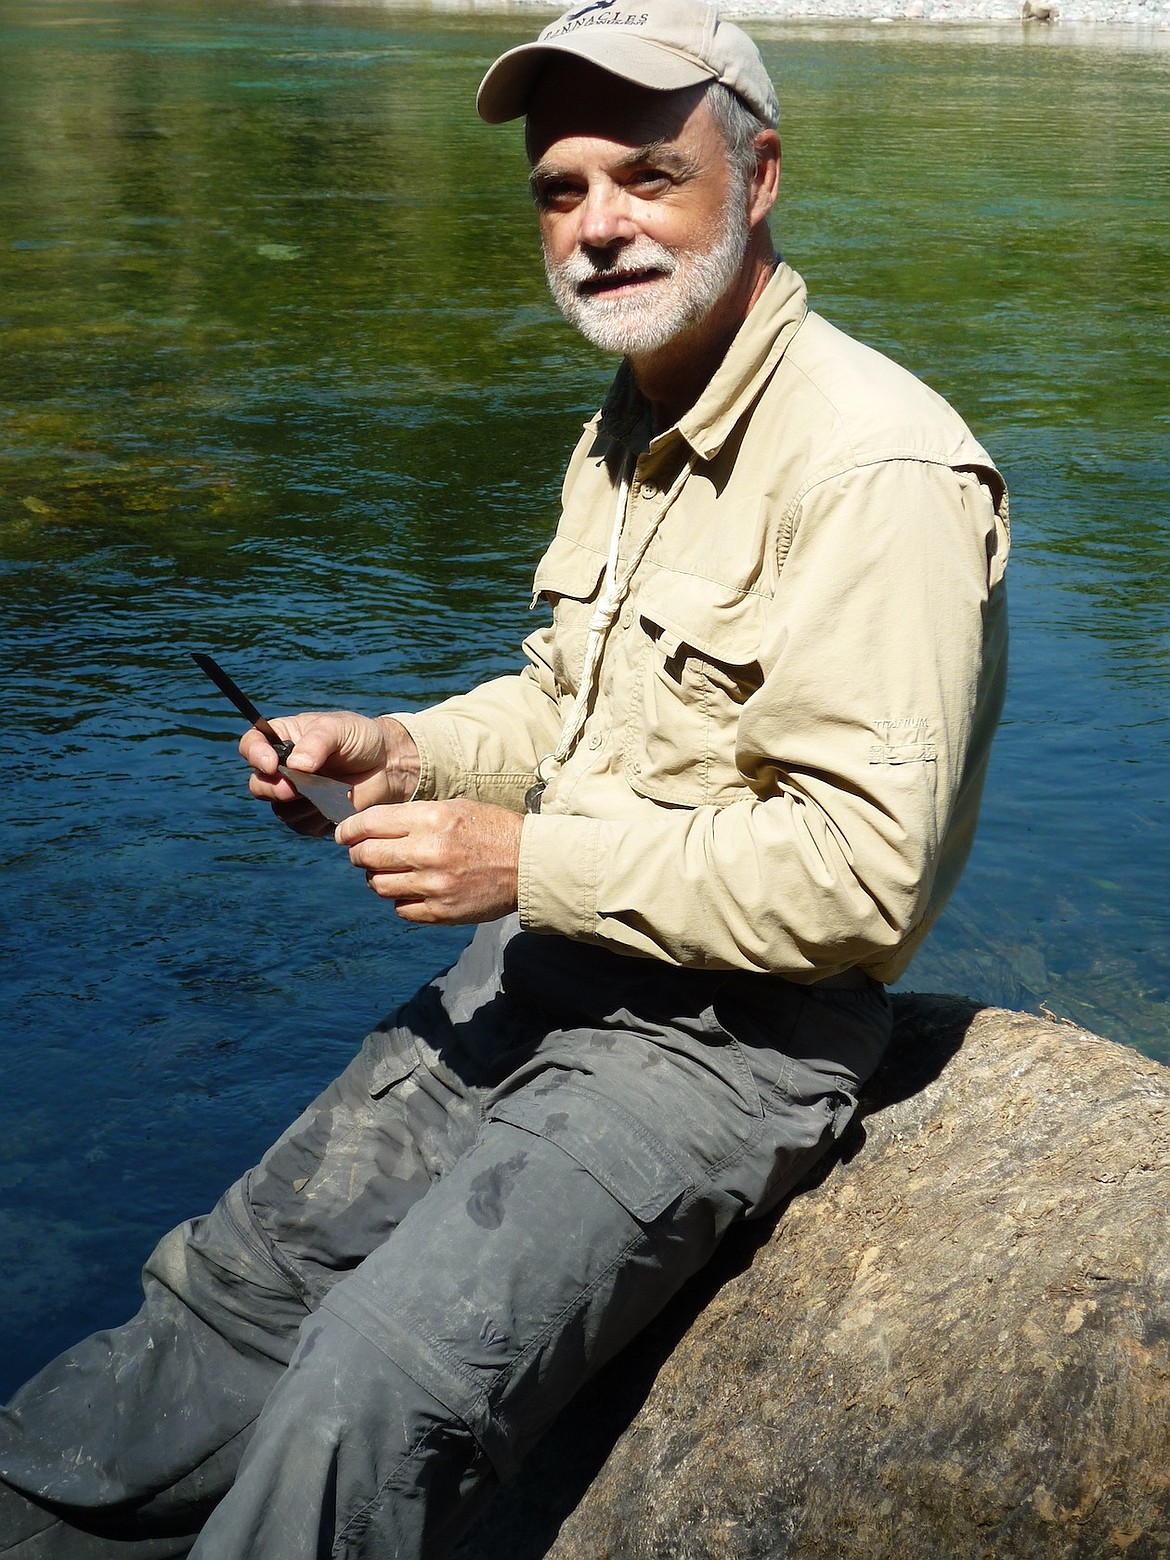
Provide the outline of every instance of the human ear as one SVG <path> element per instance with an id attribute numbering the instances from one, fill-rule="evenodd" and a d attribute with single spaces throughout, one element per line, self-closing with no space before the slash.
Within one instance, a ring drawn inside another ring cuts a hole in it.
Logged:
<path id="1" fill-rule="evenodd" d="M 754 139 L 756 158 L 755 168 L 748 189 L 748 212 L 749 224 L 754 227 L 766 219 L 777 197 L 779 185 L 781 162 L 781 144 L 776 130 L 766 129 L 759 132 Z"/>

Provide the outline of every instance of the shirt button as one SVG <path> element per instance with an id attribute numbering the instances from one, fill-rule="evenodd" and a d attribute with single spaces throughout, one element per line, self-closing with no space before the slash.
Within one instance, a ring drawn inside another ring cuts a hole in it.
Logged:
<path id="1" fill-rule="evenodd" d="M 593 732 L 587 740 L 587 744 L 590 749 L 597 750 L 602 745 L 602 738 L 599 733 Z"/>
<path id="2" fill-rule="evenodd" d="M 633 618 L 633 614 L 631 609 L 627 608 L 622 613 L 620 622 L 623 630 L 627 630 L 632 626 Z"/>
<path id="3" fill-rule="evenodd" d="M 644 482 L 641 486 L 642 495 L 648 498 L 653 499 L 658 495 L 659 491 L 657 484 L 650 482 Z"/>

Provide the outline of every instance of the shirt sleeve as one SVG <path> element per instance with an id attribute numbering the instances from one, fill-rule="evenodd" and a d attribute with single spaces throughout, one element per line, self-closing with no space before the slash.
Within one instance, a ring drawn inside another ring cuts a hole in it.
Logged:
<path id="1" fill-rule="evenodd" d="M 936 886 L 953 881 L 968 850 L 1005 674 L 1006 622 L 1001 581 L 1007 522 L 979 474 L 916 459 L 869 464 L 819 483 L 805 497 L 768 617 L 760 658 L 764 680 L 737 713 L 735 763 L 746 784 L 743 798 L 720 807 L 670 808 L 637 798 L 620 818 L 548 814 L 525 820 L 520 867 L 520 914 L 526 928 L 563 933 L 683 965 L 751 969 L 811 980 L 859 964 L 886 979 L 889 961 L 924 920 Z"/>
<path id="2" fill-rule="evenodd" d="M 421 771 L 415 799 L 473 798 L 523 812 L 525 794 L 534 781 L 537 762 L 553 750 L 560 736 L 562 719 L 559 694 L 547 655 L 552 630 L 545 628 L 528 637 L 523 647 L 529 663 L 519 674 L 492 680 L 419 713 L 394 715 L 411 734 L 419 750 Z"/>

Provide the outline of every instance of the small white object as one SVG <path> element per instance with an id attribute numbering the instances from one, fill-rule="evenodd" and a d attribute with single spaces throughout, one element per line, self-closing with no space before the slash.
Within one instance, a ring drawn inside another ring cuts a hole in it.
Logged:
<path id="1" fill-rule="evenodd" d="M 297 792 L 314 806 L 330 821 L 336 824 L 357 813 L 350 795 L 350 787 L 345 782 L 316 774 L 290 770 L 281 764 L 278 771 L 293 785 Z"/>

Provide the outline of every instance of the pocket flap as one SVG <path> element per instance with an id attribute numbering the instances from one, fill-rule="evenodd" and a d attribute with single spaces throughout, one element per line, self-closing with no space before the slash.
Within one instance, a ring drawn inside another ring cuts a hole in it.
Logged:
<path id="1" fill-rule="evenodd" d="M 377 1099 L 412 1075 L 419 1065 L 420 1058 L 414 1038 L 409 1028 L 396 1027 L 374 1031 L 366 1043 L 368 1060 L 368 1090 L 372 1098 Z"/>
<path id="2" fill-rule="evenodd" d="M 709 660 L 731 665 L 747 665 L 758 661 L 765 629 L 768 604 L 762 597 L 707 579 L 660 569 L 641 586 L 636 605 L 638 613 L 665 633 L 668 643 L 685 643 Z"/>
<path id="3" fill-rule="evenodd" d="M 554 597 L 565 596 L 583 601 L 590 599 L 597 591 L 605 566 L 605 556 L 569 538 L 557 535 L 553 540 L 537 566 L 533 584 L 533 603 L 540 596 Z"/>
<path id="4" fill-rule="evenodd" d="M 690 1182 L 659 1138 L 627 1111 L 588 1089 L 566 1082 L 538 1097 L 523 1092 L 494 1099 L 488 1111 L 489 1118 L 508 1123 L 556 1145 L 579 1165 L 638 1221 L 647 1224 L 663 1212 L 687 1190 Z"/>

